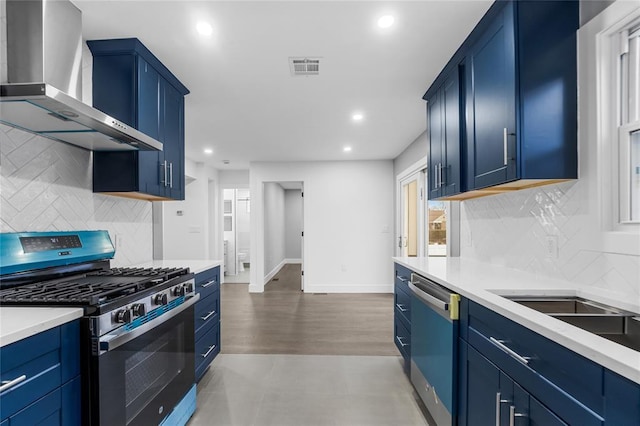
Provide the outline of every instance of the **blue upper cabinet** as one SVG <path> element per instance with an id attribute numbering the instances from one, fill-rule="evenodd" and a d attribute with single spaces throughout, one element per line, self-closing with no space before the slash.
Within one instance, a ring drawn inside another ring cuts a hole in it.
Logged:
<path id="1" fill-rule="evenodd" d="M 434 100 L 444 106 L 445 86 L 452 90 L 451 80 L 456 70 L 459 74 L 458 122 L 455 131 L 459 132 L 460 144 L 450 143 L 455 137 L 448 107 L 445 114 L 440 109 L 428 105 L 430 141 L 429 180 L 429 198 L 461 199 L 577 178 L 577 65 L 576 32 L 579 26 L 579 1 L 496 1 L 454 55 L 424 96 L 428 104 Z M 447 142 L 440 150 L 438 140 Z M 448 99 L 455 98 L 451 90 Z"/>
<path id="2" fill-rule="evenodd" d="M 468 177 L 467 188 L 476 189 L 494 185 L 516 179 L 514 131 L 516 123 L 515 98 L 515 61 L 513 4 L 506 4 L 494 18 L 478 39 L 471 47 L 467 55 L 466 96 L 467 120 L 467 163 Z"/>
<path id="3" fill-rule="evenodd" d="M 95 40 L 87 43 L 93 55 L 93 106 L 130 125 L 163 143 L 163 152 L 142 151 L 130 152 L 94 152 L 94 191 L 149 200 L 184 200 L 184 96 L 190 92 L 138 39 Z"/>
<path id="4" fill-rule="evenodd" d="M 457 194 L 461 192 L 460 151 L 461 142 L 460 135 L 460 85 L 458 67 L 451 70 L 440 87 L 427 100 L 429 140 L 429 199 L 433 199 Z"/>

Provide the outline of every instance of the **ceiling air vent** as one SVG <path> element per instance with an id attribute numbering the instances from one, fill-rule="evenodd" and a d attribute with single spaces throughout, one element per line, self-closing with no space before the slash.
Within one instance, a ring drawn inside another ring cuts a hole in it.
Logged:
<path id="1" fill-rule="evenodd" d="M 306 75 L 319 75 L 319 66 L 320 58 L 289 58 L 291 73 L 293 76 Z"/>

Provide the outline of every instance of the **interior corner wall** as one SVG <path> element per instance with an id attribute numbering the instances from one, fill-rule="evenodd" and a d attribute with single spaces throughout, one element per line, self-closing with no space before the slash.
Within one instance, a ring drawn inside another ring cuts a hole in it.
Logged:
<path id="1" fill-rule="evenodd" d="M 302 190 L 285 190 L 285 258 L 289 261 L 297 261 L 302 259 L 302 242 L 301 235 L 303 228 L 302 220 L 303 210 Z"/>
<path id="2" fill-rule="evenodd" d="M 263 279 L 268 271 L 265 265 L 264 240 L 266 232 L 263 186 L 264 182 L 304 182 L 304 206 L 303 219 L 305 235 L 304 242 L 305 292 L 356 293 L 374 293 L 393 292 L 392 277 L 393 234 L 389 232 L 393 222 L 393 162 L 389 160 L 375 161 L 293 162 L 251 162 L 251 232 L 252 246 L 258 249 L 251 252 L 251 283 L 248 289 L 253 292 L 263 292 Z"/>
<path id="3" fill-rule="evenodd" d="M 218 257 L 219 253 L 210 253 L 210 247 L 211 235 L 217 233 L 215 223 L 211 220 L 212 216 L 210 198 L 210 181 L 218 180 L 217 171 L 201 163 L 186 160 L 185 169 L 194 180 L 185 185 L 185 201 L 170 201 L 154 202 L 154 259 L 204 260 Z"/>
<path id="4" fill-rule="evenodd" d="M 264 184 L 264 279 L 265 281 L 276 272 L 285 260 L 285 190 L 277 183 L 269 182 Z"/>

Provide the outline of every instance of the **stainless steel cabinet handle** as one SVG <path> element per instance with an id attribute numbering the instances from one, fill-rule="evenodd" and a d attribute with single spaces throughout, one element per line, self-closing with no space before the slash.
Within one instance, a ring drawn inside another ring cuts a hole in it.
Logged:
<path id="1" fill-rule="evenodd" d="M 8 381 L 2 381 L 0 387 L 0 392 L 2 392 L 24 381 L 28 377 L 25 375 L 21 375 L 23 376 L 20 376 L 15 379 Z"/>
<path id="2" fill-rule="evenodd" d="M 439 163 L 439 187 L 442 187 L 443 185 L 443 175 L 442 173 L 443 167 L 442 163 Z"/>
<path id="3" fill-rule="evenodd" d="M 436 164 L 434 167 L 434 189 L 437 189 L 438 187 L 438 167 Z"/>
<path id="4" fill-rule="evenodd" d="M 515 411 L 516 407 L 512 405 L 511 407 L 510 405 L 509 422 L 509 426 L 515 426 L 515 418 L 517 417 L 521 418 L 522 417 L 527 417 L 526 414 L 520 413 L 516 413 Z"/>
<path id="5" fill-rule="evenodd" d="M 214 345 L 209 347 L 206 353 L 200 355 L 204 358 L 205 358 L 218 346 L 216 345 Z"/>
<path id="6" fill-rule="evenodd" d="M 408 280 L 408 278 L 403 277 L 399 275 L 396 275 L 396 278 L 402 282 L 407 282 Z"/>
<path id="7" fill-rule="evenodd" d="M 396 304 L 396 307 L 402 312 L 407 312 L 408 310 L 403 308 L 404 305 L 400 304 Z"/>
<path id="8" fill-rule="evenodd" d="M 508 163 L 508 158 L 507 160 L 508 152 L 507 154 L 508 135 L 508 129 L 505 127 L 503 130 L 503 147 L 504 163 L 505 167 Z"/>
<path id="9" fill-rule="evenodd" d="M 209 281 L 206 283 L 200 286 L 203 288 L 206 288 L 216 283 L 218 281 L 214 279 L 214 280 Z"/>
<path id="10" fill-rule="evenodd" d="M 204 317 L 200 317 L 202 318 L 200 319 L 205 321 L 212 316 L 215 315 L 216 311 L 212 311 L 210 312 L 206 315 Z"/>
<path id="11" fill-rule="evenodd" d="M 170 188 L 173 188 L 172 182 L 173 184 L 173 163 L 169 163 L 169 184 Z"/>
<path id="12" fill-rule="evenodd" d="M 491 341 L 502 350 L 523 364 L 527 365 L 532 358 L 530 357 L 526 357 L 521 355 L 509 348 L 505 345 L 505 341 L 497 339 L 493 337 L 489 337 Z"/>
<path id="13" fill-rule="evenodd" d="M 397 336 L 396 337 L 396 338 L 399 343 L 402 347 L 408 346 L 408 344 L 403 343 L 402 338 L 403 337 Z"/>
<path id="14" fill-rule="evenodd" d="M 164 166 L 164 181 L 163 181 L 165 188 L 167 185 L 167 162 L 166 160 L 163 162 Z"/>
<path id="15" fill-rule="evenodd" d="M 166 179 L 167 175 L 166 168 L 165 169 L 166 164 L 163 162 L 164 163 L 159 163 L 159 167 L 162 169 L 160 173 L 161 173 L 160 182 L 162 185 L 166 186 Z"/>
<path id="16" fill-rule="evenodd" d="M 500 426 L 500 422 L 501 404 L 511 402 L 510 400 L 504 399 L 501 398 L 501 392 L 497 392 L 496 395 L 496 407 L 495 409 L 496 413 L 495 417 L 496 419 L 496 423 L 495 421 L 496 426 Z"/>

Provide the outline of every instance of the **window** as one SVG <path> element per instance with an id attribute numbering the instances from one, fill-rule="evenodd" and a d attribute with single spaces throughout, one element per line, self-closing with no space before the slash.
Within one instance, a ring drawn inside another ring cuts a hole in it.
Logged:
<path id="1" fill-rule="evenodd" d="M 428 201 L 428 213 L 427 217 L 428 223 L 428 245 L 427 252 L 429 257 L 439 257 L 447 255 L 447 208 L 448 202 Z"/>
<path id="2" fill-rule="evenodd" d="M 618 138 L 618 154 L 617 158 L 619 173 L 619 211 L 618 220 L 620 224 L 640 222 L 640 24 L 638 20 L 627 25 L 617 34 L 620 48 L 617 60 L 619 67 L 617 86 L 617 93 L 619 101 Z"/>

